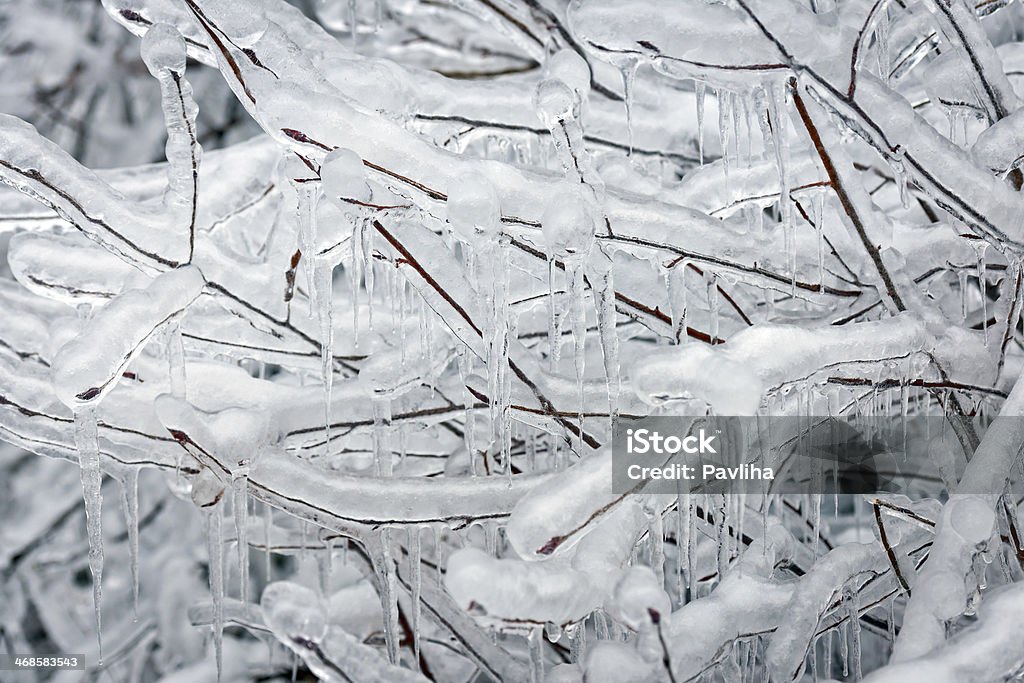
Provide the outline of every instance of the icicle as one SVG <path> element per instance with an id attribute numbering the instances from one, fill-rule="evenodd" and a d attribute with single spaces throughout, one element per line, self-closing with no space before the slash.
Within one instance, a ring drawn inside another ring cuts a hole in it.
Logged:
<path id="1" fill-rule="evenodd" d="M 333 387 L 333 265 L 324 257 L 317 255 L 314 259 L 314 292 L 313 296 L 317 310 L 320 329 L 321 345 L 321 372 L 324 389 L 325 431 L 325 451 L 330 453 L 331 437 L 331 410 Z"/>
<path id="2" fill-rule="evenodd" d="M 373 440 L 375 476 L 382 477 L 390 477 L 393 473 L 392 454 L 390 442 L 391 420 L 391 398 L 374 396 L 372 400 L 373 416 Z"/>
<path id="3" fill-rule="evenodd" d="M 558 309 L 556 305 L 556 277 L 557 269 L 556 262 L 553 256 L 548 256 L 548 265 L 549 305 L 549 326 L 548 330 L 549 352 L 549 368 L 552 373 L 556 372 L 559 361 L 561 345 L 558 317 Z"/>
<path id="4" fill-rule="evenodd" d="M 719 338 L 720 307 L 719 302 L 719 295 L 717 279 L 717 274 L 711 271 L 706 271 L 705 276 L 705 280 L 710 318 L 710 328 L 709 332 L 712 340 L 712 344 L 716 343 Z"/>
<path id="5" fill-rule="evenodd" d="M 793 212 L 790 196 L 790 187 L 788 171 L 789 143 L 788 144 L 786 121 L 788 115 L 786 111 L 786 93 L 784 85 L 772 84 L 768 86 L 767 99 L 771 128 L 771 142 L 773 146 L 779 178 L 780 188 L 779 206 L 782 217 L 788 265 L 795 287 L 796 265 Z"/>
<path id="6" fill-rule="evenodd" d="M 587 640 L 586 617 L 580 623 L 572 626 L 569 631 L 570 641 L 570 661 L 574 663 L 581 663 L 585 660 L 587 649 Z"/>
<path id="7" fill-rule="evenodd" d="M 890 22 L 888 12 L 888 6 L 883 2 L 879 8 L 879 14 L 875 30 L 875 36 L 879 73 L 882 81 L 888 84 L 890 78 L 891 68 L 891 60 L 889 48 L 889 44 Z"/>
<path id="8" fill-rule="evenodd" d="M 583 415 L 585 411 L 584 392 L 585 363 L 586 321 L 584 305 L 585 294 L 582 264 L 577 263 L 572 265 L 566 263 L 569 286 L 571 313 L 571 325 L 570 329 L 574 344 L 574 365 L 576 373 L 577 390 L 579 401 L 579 425 L 580 453 L 584 453 L 583 436 Z"/>
<path id="9" fill-rule="evenodd" d="M 811 516 L 810 523 L 813 536 L 812 547 L 812 555 L 817 558 L 821 533 L 821 513 L 822 493 L 812 493 L 810 504 Z M 824 481 L 819 477 L 815 484 L 820 491 L 824 485 Z"/>
<path id="10" fill-rule="evenodd" d="M 198 173 L 203 151 L 195 135 L 198 110 L 189 81 L 184 77 L 187 57 L 185 40 L 175 27 L 161 22 L 151 26 L 142 38 L 141 55 L 151 75 L 159 81 L 165 126 L 168 134 L 165 149 L 168 166 L 168 187 L 162 202 L 175 214 L 175 222 L 188 231 L 188 262 L 193 259 L 195 243 Z"/>
<path id="11" fill-rule="evenodd" d="M 704 125 L 705 103 L 707 86 L 705 82 L 701 81 L 695 81 L 697 127 L 699 162 L 702 167 L 704 164 Z"/>
<path id="12" fill-rule="evenodd" d="M 368 219 L 357 219 L 353 224 L 353 228 L 351 240 L 352 248 L 350 265 L 348 269 L 350 273 L 350 285 L 352 300 L 352 318 L 354 342 L 357 347 L 359 343 L 359 294 L 362 264 L 362 255 L 363 232 L 367 230 Z"/>
<path id="13" fill-rule="evenodd" d="M 438 524 L 433 526 L 434 560 L 437 571 L 436 575 L 437 577 L 438 587 L 442 587 L 443 574 L 443 570 L 445 563 L 443 539 L 444 525 Z"/>
<path id="14" fill-rule="evenodd" d="M 214 614 L 213 633 L 216 665 L 218 682 L 221 678 L 222 670 L 224 611 L 224 571 L 223 548 L 222 513 L 220 505 L 216 503 L 207 512 L 208 551 L 209 557 L 209 583 L 213 602 Z"/>
<path id="15" fill-rule="evenodd" d="M 367 318 L 368 328 L 372 331 L 374 328 L 374 321 L 373 317 L 374 303 L 373 299 L 375 283 L 375 266 L 373 254 L 373 239 L 374 231 L 365 226 L 362 235 L 364 241 L 362 247 L 362 253 L 364 261 L 363 270 L 364 284 L 367 294 Z"/>
<path id="16" fill-rule="evenodd" d="M 987 348 L 989 344 L 988 315 L 987 277 L 986 279 L 986 258 L 985 253 L 988 246 L 988 242 L 982 242 L 978 249 L 977 274 L 981 299 L 982 314 L 981 321 L 984 343 Z"/>
<path id="17" fill-rule="evenodd" d="M 176 397 L 185 398 L 187 382 L 186 375 L 183 338 L 179 320 L 170 324 L 167 329 L 167 353 L 169 377 L 171 388 L 171 394 Z"/>
<path id="18" fill-rule="evenodd" d="M 624 62 L 621 68 L 622 79 L 624 90 L 624 100 L 626 115 L 628 156 L 632 158 L 634 147 L 634 134 L 633 113 L 635 93 L 635 83 L 636 75 L 640 65 L 640 61 L 635 59 L 629 59 Z"/>
<path id="19" fill-rule="evenodd" d="M 610 429 L 614 429 L 617 420 L 620 385 L 619 360 L 619 346 L 616 323 L 615 296 L 612 259 L 598 253 L 598 271 L 594 290 L 599 332 L 599 336 L 604 364 L 606 391 L 608 400 Z"/>
<path id="20" fill-rule="evenodd" d="M 309 316 L 313 317 L 315 312 L 316 284 L 314 277 L 314 262 L 316 253 L 317 231 L 317 205 L 320 189 L 319 185 L 312 176 L 312 172 L 298 155 L 289 151 L 282 161 L 281 170 L 294 196 L 294 207 L 299 245 L 302 253 L 303 268 L 305 272 L 309 305 Z"/>
<path id="21" fill-rule="evenodd" d="M 381 598 L 383 604 L 385 639 L 389 662 L 396 665 L 399 661 L 399 612 L 397 598 L 397 581 L 392 554 L 391 541 L 391 531 L 390 527 L 384 527 L 381 532 L 382 557 Z"/>
<path id="22" fill-rule="evenodd" d="M 725 494 L 714 494 L 717 501 L 715 512 L 717 555 L 717 563 L 718 583 L 723 578 L 728 567 L 730 550 L 728 539 L 729 530 L 728 523 L 728 503 L 729 497 Z"/>
<path id="23" fill-rule="evenodd" d="M 722 154 L 723 171 L 726 178 L 728 178 L 731 164 L 730 155 L 730 151 L 732 148 L 732 142 L 730 138 L 732 129 L 732 112 L 731 108 L 732 100 L 731 93 L 724 90 L 718 90 L 719 128 L 719 137 Z"/>
<path id="24" fill-rule="evenodd" d="M 318 575 L 318 580 L 321 597 L 327 597 L 330 595 L 330 582 L 333 565 L 333 554 L 334 538 L 325 535 L 322 529 L 320 535 L 324 545 L 323 551 L 317 555 Z"/>
<path id="25" fill-rule="evenodd" d="M 232 490 L 233 494 L 232 505 L 237 544 L 239 576 L 239 595 L 242 602 L 248 602 L 249 566 L 249 551 L 247 535 L 248 525 L 248 478 L 244 473 L 235 477 L 232 481 Z"/>
<path id="26" fill-rule="evenodd" d="M 351 42 L 353 51 L 355 51 L 357 45 L 358 29 L 357 0 L 348 0 L 350 32 Z"/>
<path id="27" fill-rule="evenodd" d="M 453 229 L 479 259 L 473 268 L 477 289 L 483 292 L 487 311 L 483 332 L 486 355 L 491 432 L 500 452 L 500 460 L 508 476 L 512 477 L 511 454 L 511 388 L 508 357 L 512 323 L 510 319 L 508 295 L 511 279 L 509 238 L 502 234 L 500 208 L 497 195 L 489 182 L 476 176 L 466 176 L 457 183 L 458 191 L 450 194 L 448 204 L 448 219 Z"/>
<path id="28" fill-rule="evenodd" d="M 421 642 L 420 635 L 421 597 L 422 570 L 421 565 L 421 547 L 420 528 L 416 524 L 408 526 L 408 543 L 409 561 L 412 580 L 411 596 L 412 604 L 411 627 L 413 641 L 415 662 L 419 663 Z"/>
<path id="29" fill-rule="evenodd" d="M 88 561 L 93 580 L 93 595 L 99 657 L 98 661 L 102 663 L 103 654 L 101 628 L 102 580 L 104 561 L 102 531 L 102 475 L 97 440 L 97 421 L 95 405 L 86 405 L 75 410 L 74 417 L 75 442 L 79 458 L 80 474 L 85 505 L 88 542 L 89 546 Z"/>
<path id="30" fill-rule="evenodd" d="M 273 509 L 269 504 L 264 504 L 264 517 L 263 515 L 265 565 L 266 583 L 273 581 L 272 573 L 271 533 Z"/>
<path id="31" fill-rule="evenodd" d="M 665 559 L 664 546 L 664 535 L 663 520 L 659 510 L 651 508 L 647 510 L 649 518 L 649 523 L 648 538 L 651 551 L 650 561 L 650 565 L 657 577 L 659 586 L 664 586 L 664 563 Z"/>
<path id="32" fill-rule="evenodd" d="M 543 643 L 541 634 L 542 628 L 533 628 L 528 635 L 528 645 L 530 664 L 530 683 L 543 683 L 545 674 L 543 652 Z"/>
<path id="33" fill-rule="evenodd" d="M 121 482 L 122 504 L 125 517 L 128 539 L 130 572 L 132 584 L 133 612 L 133 620 L 138 622 L 139 573 L 138 542 L 139 523 L 138 512 L 138 469 L 134 467 L 128 467 Z"/>
<path id="34" fill-rule="evenodd" d="M 825 192 L 818 192 L 813 197 L 811 202 L 812 212 L 812 219 L 816 230 L 817 248 L 818 282 L 821 287 L 824 287 L 824 257 L 825 237 L 823 224 Z"/>
<path id="35" fill-rule="evenodd" d="M 858 594 L 855 587 L 849 587 L 846 592 L 845 599 L 848 605 L 848 620 L 851 639 L 850 648 L 848 659 L 852 661 L 853 669 L 853 676 L 855 681 L 860 681 L 862 677 L 861 664 L 861 637 L 860 618 L 858 600 Z"/>
<path id="36" fill-rule="evenodd" d="M 968 283 L 968 272 L 964 269 L 959 269 L 957 273 L 961 298 L 961 314 L 962 322 L 966 323 L 968 318 L 969 310 Z"/>
<path id="37" fill-rule="evenodd" d="M 737 169 L 741 167 L 740 143 L 739 139 L 740 123 L 740 119 L 743 114 L 742 99 L 735 93 L 731 91 L 728 95 L 729 104 L 730 118 L 729 123 L 731 127 L 730 136 L 730 140 L 731 148 L 730 155 L 734 162 Z M 739 180 L 742 184 L 742 175 Z"/>
<path id="38" fill-rule="evenodd" d="M 892 171 L 894 175 L 894 181 L 897 187 L 899 200 L 904 209 L 909 208 L 908 179 L 904 161 L 905 153 L 905 148 L 900 145 L 896 145 L 892 152 L 889 162 Z"/>

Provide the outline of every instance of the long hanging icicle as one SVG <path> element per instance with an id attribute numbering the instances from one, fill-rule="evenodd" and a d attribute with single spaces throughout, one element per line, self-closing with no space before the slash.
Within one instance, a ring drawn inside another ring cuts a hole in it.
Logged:
<path id="1" fill-rule="evenodd" d="M 399 627 L 399 612 L 397 598 L 397 580 L 392 552 L 392 528 L 385 527 L 380 531 L 381 555 L 381 573 L 379 577 L 381 584 L 381 596 L 384 612 L 384 624 L 386 648 L 389 661 L 393 664 L 397 664 L 399 660 L 399 648 L 400 644 Z"/>
<path id="2" fill-rule="evenodd" d="M 125 517 L 128 539 L 130 573 L 132 582 L 133 620 L 138 621 L 139 575 L 139 529 L 138 480 L 139 470 L 135 467 L 128 467 L 121 480 L 122 504 Z"/>
<path id="3" fill-rule="evenodd" d="M 615 295 L 612 259 L 601 252 L 594 255 L 592 262 L 596 261 L 596 283 L 594 283 L 600 342 L 604 363 L 606 390 L 608 400 L 610 428 L 614 429 L 617 419 L 620 388 L 619 357 L 619 346 L 616 323 Z"/>
<path id="4" fill-rule="evenodd" d="M 779 207 L 782 219 L 788 268 L 795 287 L 796 277 L 796 262 L 793 208 L 790 197 L 789 160 L 789 145 L 787 137 L 787 131 L 786 84 L 770 83 L 767 87 L 766 99 L 770 121 L 770 141 L 774 150 L 779 178 Z"/>
<path id="5" fill-rule="evenodd" d="M 102 475 L 97 440 L 97 421 L 95 404 L 79 407 L 74 413 L 75 441 L 78 452 L 83 495 L 85 503 L 87 534 L 89 547 L 88 561 L 93 580 L 93 594 L 97 639 L 99 650 L 99 662 L 102 662 L 103 653 L 101 627 L 102 583 L 104 560 L 102 532 Z"/>
<path id="6" fill-rule="evenodd" d="M 214 612 L 213 634 L 216 665 L 219 681 L 221 676 L 223 665 L 224 589 L 224 569 L 222 511 L 220 504 L 214 504 L 207 511 L 207 533 L 209 564 L 209 580 Z"/>
<path id="7" fill-rule="evenodd" d="M 248 478 L 244 472 L 236 475 L 231 482 L 233 519 L 236 533 L 237 555 L 239 575 L 239 597 L 242 602 L 248 602 L 249 567 L 248 524 Z"/>
<path id="8" fill-rule="evenodd" d="M 419 663 L 421 643 L 420 633 L 422 576 L 421 557 L 421 528 L 414 524 L 408 527 L 408 551 L 411 574 L 411 599 L 412 603 L 411 628 L 413 640 L 414 657 L 416 662 Z"/>
<path id="9" fill-rule="evenodd" d="M 695 81 L 695 88 L 697 125 L 698 152 L 699 154 L 699 163 L 702 167 L 705 161 L 704 128 L 704 123 L 705 107 L 707 86 L 705 82 L 701 81 Z"/>

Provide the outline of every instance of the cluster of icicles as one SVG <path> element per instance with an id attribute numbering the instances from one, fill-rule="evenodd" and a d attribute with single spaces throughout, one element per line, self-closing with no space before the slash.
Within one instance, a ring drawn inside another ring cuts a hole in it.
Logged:
<path id="1" fill-rule="evenodd" d="M 53 383 L 61 400 L 72 409 L 86 511 L 96 624 L 102 662 L 101 612 L 103 571 L 101 459 L 97 436 L 97 407 L 151 338 L 165 343 L 172 393 L 158 397 L 156 411 L 173 435 L 181 415 L 190 411 L 186 398 L 186 360 L 179 322 L 190 303 L 200 295 L 206 281 L 197 266 L 183 265 L 158 275 L 143 289 L 127 291 L 96 311 L 88 304 L 80 305 L 81 333 L 61 348 L 53 365 Z M 537 107 L 555 142 L 554 146 L 566 175 L 561 201 L 545 210 L 542 224 L 549 262 L 551 297 L 550 340 L 560 339 L 566 327 L 572 335 L 580 402 L 582 407 L 586 326 L 584 271 L 591 263 L 594 235 L 599 228 L 604 188 L 583 145 L 580 117 L 589 88 L 589 68 L 575 52 L 563 51 L 551 58 L 548 76 L 537 89 Z M 354 329 L 361 325 L 358 292 L 363 289 L 370 304 L 374 299 L 375 273 L 373 219 L 384 208 L 400 214 L 411 206 L 380 207 L 369 185 L 363 160 L 349 149 L 336 149 L 317 165 L 291 151 L 285 154 L 277 172 L 287 180 L 285 192 L 293 207 L 310 304 L 309 316 L 317 320 L 321 334 L 326 443 L 330 442 L 333 365 L 333 279 L 345 242 L 331 245 L 318 235 L 318 219 L 326 201 L 351 225 L 346 268 L 352 282 Z M 509 346 L 516 333 L 516 322 L 511 316 L 509 238 L 503 233 L 498 195 L 487 181 L 476 175 L 464 177 L 447 199 L 448 245 L 458 242 L 472 286 L 483 297 L 487 314 L 483 328 L 491 434 L 508 477 L 513 476 L 510 449 L 513 435 Z M 167 209 L 186 221 L 196 199 L 195 170 L 202 150 L 185 136 L 195 124 L 196 106 L 184 75 L 186 46 L 179 32 L 160 23 L 149 29 L 142 42 L 143 59 L 161 86 L 168 127 L 169 186 L 164 198 Z M 230 497 L 238 549 L 239 600 L 247 602 L 249 501 L 246 474 L 252 456 L 240 447 L 227 491 L 221 479 L 204 467 L 191 483 L 191 498 L 205 514 L 208 533 L 216 661 L 221 668 L 225 591 L 223 508 Z M 373 397 L 374 474 L 392 477 L 391 400 L 414 386 L 404 381 L 405 349 L 399 359 L 389 357 L 366 366 L 359 375 Z M 614 420 L 618 388 L 617 340 L 614 329 L 614 289 L 610 259 L 605 258 L 594 285 L 607 384 L 609 412 Z M 399 644 L 397 586 L 391 555 L 393 529 L 384 528 L 379 539 L 385 576 L 381 586 L 388 657 L 397 663 Z M 135 600 L 138 595 L 138 472 L 130 467 L 123 478 Z M 291 600 L 280 600 L 288 590 L 279 584 L 263 597 L 270 623 L 283 619 L 289 636 L 295 635 L 287 614 L 309 598 L 296 587 Z M 420 612 L 420 527 L 410 525 L 407 544 L 413 589 L 412 630 L 416 633 Z M 560 317 L 554 304 L 559 270 L 555 261 L 563 265 L 571 307 Z M 466 392 L 466 441 L 471 453 L 474 448 L 474 398 Z M 538 639 L 530 636 L 536 679 L 543 675 Z M 457 365 L 463 378 L 474 371 L 469 353 L 461 353 Z M 423 349 L 431 348 L 432 325 L 426 315 L 425 322 Z M 323 636 L 323 624 L 307 623 L 311 641 Z M 496 550 L 498 526 L 488 525 L 488 546 Z M 558 365 L 560 343 L 552 343 L 551 367 Z M 406 290 L 395 281 L 396 299 L 405 306 Z M 293 271 L 285 301 L 290 300 L 295 285 Z M 441 552 L 440 529 L 436 529 L 435 551 Z M 374 327 L 371 305 L 366 326 Z M 353 28 L 356 10 L 349 8 Z M 267 505 L 268 549 L 270 509 Z M 289 606 L 275 611 L 275 603 Z"/>

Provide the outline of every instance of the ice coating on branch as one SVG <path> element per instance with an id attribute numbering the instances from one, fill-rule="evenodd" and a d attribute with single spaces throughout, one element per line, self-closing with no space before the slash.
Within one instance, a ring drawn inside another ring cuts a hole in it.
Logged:
<path id="1" fill-rule="evenodd" d="M 612 468 L 611 452 L 608 450 L 591 456 L 536 488 L 517 503 L 509 521 L 506 534 L 519 556 L 525 559 L 538 559 L 565 552 L 579 540 L 581 530 L 617 498 L 608 489 Z M 550 515 L 551 505 L 557 505 L 561 512 L 557 515 Z"/>
<path id="2" fill-rule="evenodd" d="M 12 236 L 8 246 L 8 263 L 16 279 L 28 289 L 42 296 L 76 306 L 83 303 L 99 306 L 104 304 L 123 290 L 144 287 L 149 280 L 142 272 L 80 235 L 73 233 L 62 234 L 22 232 Z"/>
<path id="3" fill-rule="evenodd" d="M 566 565 L 561 556 L 537 562 L 506 558 L 499 559 L 474 548 L 462 549 L 453 554 L 449 561 L 445 584 L 451 594 L 463 606 L 477 605 L 490 618 L 512 621 L 537 619 L 563 625 L 584 618 L 589 612 L 611 601 L 619 589 L 616 583 L 628 563 L 637 539 L 645 527 L 646 519 L 640 506 L 627 500 L 583 530 L 583 539 L 575 546 L 570 562 Z M 637 609 L 646 610 L 646 593 L 642 580 L 627 581 L 622 590 L 624 608 L 632 613 Z M 655 596 L 648 601 L 667 612 L 669 605 Z M 492 581 L 496 574 L 504 577 L 504 581 Z"/>
<path id="4" fill-rule="evenodd" d="M 911 352 L 932 352 L 951 359 L 956 363 L 972 363 L 964 340 L 934 338 L 923 322 L 908 314 L 883 321 L 860 324 L 853 329 L 829 328 L 810 330 L 793 326 L 759 326 L 743 330 L 722 347 L 691 346 L 656 351 L 634 366 L 631 373 L 633 387 L 642 400 L 654 405 L 691 396 L 706 401 L 721 415 L 751 415 L 756 411 L 766 391 L 779 387 L 796 372 L 797 367 L 814 369 L 871 358 L 892 358 Z"/>
<path id="5" fill-rule="evenodd" d="M 777 51 L 753 23 L 740 12 L 724 4 L 686 1 L 669 14 L 656 2 L 631 3 L 629 13 L 623 13 L 621 3 L 611 0 L 575 3 L 572 10 L 573 25 L 578 36 L 593 47 L 599 56 L 608 61 L 621 60 L 629 36 L 632 40 L 628 48 L 632 53 L 654 58 L 656 67 L 659 54 L 669 54 L 677 58 L 691 58 L 695 62 L 707 64 L 770 64 L 778 61 Z M 673 67 L 685 68 L 683 60 L 679 60 Z M 631 29 L 622 26 L 627 15 Z M 642 40 L 641 49 L 637 48 L 637 40 Z"/>
<path id="6" fill-rule="evenodd" d="M 195 266 L 186 266 L 159 275 L 144 289 L 129 290 L 112 301 L 87 322 L 81 333 L 62 347 L 53 361 L 52 379 L 55 392 L 63 403 L 72 409 L 87 403 L 96 403 L 112 389 L 122 371 L 142 349 L 145 342 L 155 330 L 186 308 L 201 292 L 205 283 L 202 273 Z"/>
<path id="7" fill-rule="evenodd" d="M 513 620 L 525 617 L 562 624 L 582 618 L 600 605 L 600 596 L 591 591 L 580 589 L 588 587 L 586 576 L 583 572 L 542 563 L 530 563 L 514 560 L 495 559 L 483 551 L 475 548 L 468 548 L 457 551 L 449 558 L 445 582 L 446 589 L 464 609 L 477 604 L 488 616 Z M 502 580 L 495 585 L 494 576 L 501 576 Z"/>
<path id="8" fill-rule="evenodd" d="M 55 144 L 41 137 L 34 127 L 13 116 L 0 113 L 0 153 L 6 163 L 0 166 L 0 182 L 10 185 L 50 207 L 93 240 L 150 274 L 178 264 L 178 259 L 187 255 L 188 246 L 181 241 L 186 225 L 175 225 L 168 217 L 166 207 L 129 198 L 106 182 L 99 174 L 85 168 Z"/>

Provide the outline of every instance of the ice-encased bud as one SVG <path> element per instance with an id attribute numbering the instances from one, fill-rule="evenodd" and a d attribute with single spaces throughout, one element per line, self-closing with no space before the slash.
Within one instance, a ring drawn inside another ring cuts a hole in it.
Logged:
<path id="1" fill-rule="evenodd" d="M 331 201 L 337 201 L 338 196 L 369 203 L 371 196 L 371 189 L 367 182 L 366 168 L 361 157 L 351 149 L 339 148 L 328 153 L 322 162 L 320 173 L 322 188 L 326 197 Z"/>
<path id="2" fill-rule="evenodd" d="M 214 506 L 222 500 L 224 494 L 225 486 L 209 468 L 203 468 L 193 480 L 192 484 L 191 497 L 194 504 L 200 508 L 208 508 Z"/>
<path id="3" fill-rule="evenodd" d="M 658 580 L 656 574 L 647 566 L 634 566 L 625 571 L 615 586 L 609 611 L 615 619 L 625 624 L 634 630 L 639 630 L 647 625 L 656 624 L 670 615 L 671 611 L 670 599 Z"/>
<path id="4" fill-rule="evenodd" d="M 575 184 L 570 186 L 545 208 L 541 219 L 542 231 L 548 255 L 556 257 L 565 257 L 588 252 L 594 236 L 594 214 L 591 206 L 578 191 Z"/>
<path id="5" fill-rule="evenodd" d="M 171 25 L 160 23 L 152 26 L 143 37 L 141 43 L 141 56 L 151 74 L 158 78 L 163 71 L 168 70 L 181 74 L 185 71 L 187 53 L 184 39 L 179 31 Z"/>
<path id="6" fill-rule="evenodd" d="M 260 602 L 260 607 L 266 624 L 282 642 L 289 642 L 297 638 L 316 643 L 321 641 L 327 633 L 328 621 L 325 604 L 314 591 L 294 583 L 282 581 L 269 584 L 264 590 Z"/>
<path id="7" fill-rule="evenodd" d="M 557 125 L 559 121 L 573 118 L 578 99 L 572 88 L 563 81 L 555 79 L 546 79 L 539 84 L 536 91 L 534 104 L 542 121 L 550 128 Z"/>
<path id="8" fill-rule="evenodd" d="M 452 228 L 463 238 L 470 242 L 476 242 L 481 236 L 494 237 L 500 230 L 500 202 L 492 184 L 485 178 L 478 174 L 461 176 L 450 186 L 447 207 L 447 215 Z"/>
<path id="9" fill-rule="evenodd" d="M 252 408 L 231 407 L 220 411 L 210 418 L 210 430 L 215 434 L 219 455 L 228 461 L 227 465 L 232 468 L 246 468 L 253 463 L 262 444 L 273 441 L 274 437 L 271 417 L 264 411 Z"/>
<path id="10" fill-rule="evenodd" d="M 551 56 L 548 63 L 549 77 L 563 82 L 578 94 L 581 99 L 585 99 L 589 95 L 591 78 L 589 65 L 577 52 L 569 48 L 565 48 Z"/>
<path id="11" fill-rule="evenodd" d="M 292 152 L 288 152 L 282 157 L 278 167 L 278 171 L 281 177 L 291 183 L 293 183 L 299 179 L 307 179 L 313 177 L 313 172 L 299 156 Z"/>

